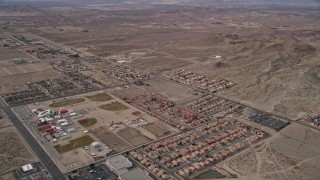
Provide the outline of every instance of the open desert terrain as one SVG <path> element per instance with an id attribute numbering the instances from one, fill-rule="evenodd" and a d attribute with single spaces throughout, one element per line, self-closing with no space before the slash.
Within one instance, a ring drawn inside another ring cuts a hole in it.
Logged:
<path id="1" fill-rule="evenodd" d="M 15 113 L 31 133 L 43 138 L 47 145 L 41 145 L 64 174 L 94 163 L 98 163 L 111 156 L 122 154 L 147 171 L 154 179 L 199 179 L 204 172 L 212 170 L 229 178 L 250 179 L 320 179 L 320 143 L 319 138 L 320 132 L 320 2 L 311 0 L 301 2 L 288 0 L 264 2 L 256 0 L 252 1 L 166 0 L 114 0 L 106 2 L 101 0 L 87 2 L 75 0 L 65 2 L 57 0 L 44 2 L 24 1 L 19 3 L 0 1 L 0 96 L 7 102 L 0 105 L 15 109 Z M 7 172 L 21 165 L 37 161 L 22 142 L 15 144 L 11 141 L 21 142 L 9 117 L 3 117 L 0 121 L 0 138 L 4 149 L 0 154 L 0 171 Z M 92 142 L 99 142 L 109 150 L 99 157 L 88 148 Z M 48 109 L 49 117 L 42 118 L 41 113 Z M 8 152 L 8 146 L 13 146 L 18 152 Z M 61 109 L 78 116 L 61 114 Z M 59 126 L 60 122 L 67 123 L 66 127 Z M 46 125 L 52 129 L 47 132 Z"/>
<path id="2" fill-rule="evenodd" d="M 103 78 L 101 73 L 95 73 L 97 69 L 102 69 L 109 66 L 111 62 L 124 59 L 136 70 L 160 76 L 165 72 L 178 69 L 186 69 L 204 75 L 215 77 L 221 77 L 236 82 L 238 86 L 220 94 L 250 105 L 260 107 L 265 110 L 295 119 L 299 117 L 299 113 L 319 111 L 319 68 L 318 64 L 319 52 L 319 27 L 317 11 L 306 11 L 280 10 L 247 8 L 240 6 L 219 4 L 194 6 L 187 3 L 181 6 L 166 4 L 162 5 L 142 4 L 138 6 L 118 4 L 108 5 L 72 7 L 61 8 L 57 7 L 36 8 L 31 6 L 11 7 L 7 8 L 8 13 L 3 17 L 5 22 L 11 22 L 7 16 L 15 16 L 14 12 L 22 10 L 29 13 L 21 16 L 11 24 L 3 24 L 2 39 L 10 34 L 15 35 L 31 34 L 59 44 L 64 47 L 73 48 L 86 54 L 93 54 L 101 58 L 102 62 L 93 63 L 87 66 L 93 68 L 83 73 Z M 26 53 L 26 49 L 33 49 L 25 46 L 22 50 L 12 50 L 2 47 L 1 52 L 3 66 L 1 72 L 1 92 L 18 91 L 25 88 L 25 82 L 31 82 L 59 76 L 59 72 L 42 63 L 48 61 Z M 23 58 L 34 63 L 14 66 L 12 59 Z M 50 58 L 59 60 L 59 56 Z M 43 11 L 51 13 L 45 15 Z"/>

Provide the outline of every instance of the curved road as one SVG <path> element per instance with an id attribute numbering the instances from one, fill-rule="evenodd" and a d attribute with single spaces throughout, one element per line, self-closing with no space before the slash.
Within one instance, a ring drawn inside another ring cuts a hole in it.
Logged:
<path id="1" fill-rule="evenodd" d="M 54 180 L 65 180 L 66 178 L 64 175 L 54 163 L 48 155 L 42 148 L 30 133 L 23 124 L 12 111 L 9 106 L 0 95 L 0 106 L 14 125 L 15 126 L 26 141 L 33 150 L 34 152 L 38 157 L 41 162 L 51 174 Z"/>

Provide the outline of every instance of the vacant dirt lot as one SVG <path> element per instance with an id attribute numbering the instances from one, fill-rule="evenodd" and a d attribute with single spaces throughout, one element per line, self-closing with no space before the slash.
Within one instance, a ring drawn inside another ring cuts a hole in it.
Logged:
<path id="1" fill-rule="evenodd" d="M 8 118 L 4 117 L 0 119 L 0 128 L 3 128 L 8 127 L 14 125 L 12 123 Z"/>
<path id="2" fill-rule="evenodd" d="M 0 129 L 0 172 L 4 174 L 23 165 L 35 162 L 35 159 L 17 133 L 17 130 L 13 127 L 7 127 L 9 128 L 4 128 Z"/>
<path id="3" fill-rule="evenodd" d="M 150 123 L 152 124 L 149 124 L 142 127 L 154 134 L 157 138 L 160 137 L 161 137 L 169 133 L 170 133 L 170 131 L 166 129 L 165 128 L 160 126 L 155 123 Z"/>
<path id="4" fill-rule="evenodd" d="M 104 127 L 102 127 L 95 129 L 93 132 L 94 135 L 98 138 L 105 144 L 109 147 L 116 152 L 121 152 L 126 150 L 132 148 L 132 146 L 110 131 L 108 129 Z"/>
<path id="5" fill-rule="evenodd" d="M 147 82 L 150 86 L 144 88 L 148 91 L 163 95 L 172 101 L 177 101 L 183 99 L 187 99 L 196 97 L 190 93 L 191 89 L 191 88 L 186 87 L 160 78 L 158 78 L 147 81 L 146 84 Z"/>
<path id="6" fill-rule="evenodd" d="M 164 71 L 169 71 L 174 69 L 175 68 L 183 67 L 191 64 L 191 63 L 187 61 L 181 60 L 175 58 L 171 58 L 155 56 L 156 57 L 152 57 L 144 58 L 140 59 L 133 62 L 133 66 L 137 67 L 139 69 L 145 70 L 144 71 L 152 74 L 156 74 L 160 73 Z"/>
<path id="7" fill-rule="evenodd" d="M 320 177 L 320 173 L 318 170 L 320 166 L 319 160 L 320 156 L 318 149 L 320 146 L 319 138 L 317 138 L 320 133 L 294 124 L 286 128 L 278 135 L 269 139 L 261 145 L 229 161 L 225 165 L 227 166 L 237 173 L 239 177 L 246 178 L 251 177 L 273 179 L 317 179 Z"/>
<path id="8" fill-rule="evenodd" d="M 118 131 L 117 134 L 124 139 L 128 141 L 131 145 L 136 146 L 150 142 L 150 139 L 141 134 L 140 133 L 140 132 L 131 128 L 127 127 Z"/>
<path id="9" fill-rule="evenodd" d="M 62 154 L 61 164 L 62 163 L 64 167 L 63 167 L 66 171 L 70 171 L 70 170 L 78 168 L 91 163 L 93 162 L 93 159 L 85 152 L 83 148 L 79 148 Z"/>
<path id="10" fill-rule="evenodd" d="M 13 66 L 5 67 L 1 67 L 0 70 L 0 77 L 8 76 L 18 74 L 25 74 L 34 72 L 38 72 L 50 70 L 52 69 L 49 65 L 40 63 L 38 64 L 29 64 Z"/>

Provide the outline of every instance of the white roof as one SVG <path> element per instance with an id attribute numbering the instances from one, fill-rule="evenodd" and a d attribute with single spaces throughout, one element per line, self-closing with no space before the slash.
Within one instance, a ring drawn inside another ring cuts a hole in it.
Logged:
<path id="1" fill-rule="evenodd" d="M 126 173 L 121 175 L 122 176 L 124 180 L 143 180 L 141 179 L 146 180 L 154 180 L 149 176 L 148 172 L 139 168 L 135 168 L 131 170 Z"/>
<path id="2" fill-rule="evenodd" d="M 62 125 L 60 126 L 66 126 L 70 124 L 68 122 L 64 122 L 60 124 Z"/>
<path id="3" fill-rule="evenodd" d="M 132 164 L 129 159 L 125 157 L 122 155 L 117 155 L 119 156 L 115 156 L 107 159 L 106 164 L 110 166 L 108 167 L 112 167 L 110 168 L 117 171 L 124 168 L 128 168 L 132 167 Z"/>
<path id="4" fill-rule="evenodd" d="M 62 119 L 58 120 L 58 123 L 64 122 L 68 121 L 65 119 Z"/>
<path id="5" fill-rule="evenodd" d="M 92 144 L 90 145 L 95 146 L 101 146 L 100 142 L 92 142 Z"/>
<path id="6" fill-rule="evenodd" d="M 28 164 L 21 167 L 21 168 L 23 172 L 27 172 L 33 170 L 33 166 L 30 164 Z"/>

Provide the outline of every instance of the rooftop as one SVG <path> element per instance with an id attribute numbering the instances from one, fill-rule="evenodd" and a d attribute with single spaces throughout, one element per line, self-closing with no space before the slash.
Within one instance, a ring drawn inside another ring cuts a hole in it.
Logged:
<path id="1" fill-rule="evenodd" d="M 122 178 L 125 180 L 151 180 L 153 179 L 149 176 L 148 172 L 139 168 L 135 168 L 129 171 L 129 172 L 122 175 Z"/>
<path id="2" fill-rule="evenodd" d="M 106 164 L 112 171 L 116 171 L 120 170 L 124 168 L 128 168 L 132 167 L 132 163 L 130 162 L 128 158 L 127 158 L 122 155 L 117 155 L 119 156 L 115 156 L 107 159 Z"/>

